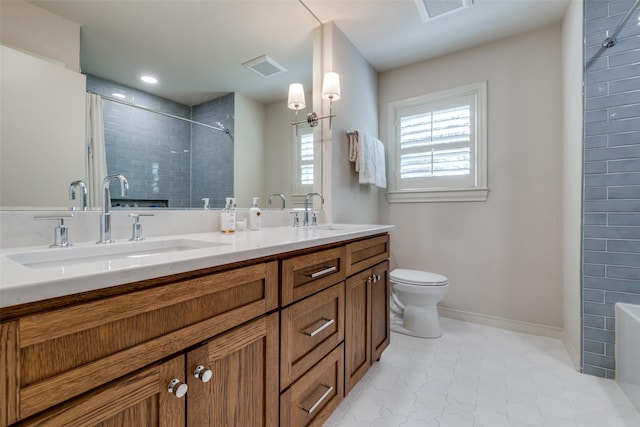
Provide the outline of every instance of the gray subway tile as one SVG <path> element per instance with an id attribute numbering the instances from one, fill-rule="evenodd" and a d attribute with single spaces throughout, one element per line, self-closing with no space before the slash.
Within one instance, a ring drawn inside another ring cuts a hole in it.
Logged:
<path id="1" fill-rule="evenodd" d="M 589 225 L 606 225 L 607 223 L 607 214 L 603 213 L 586 213 L 585 215 L 584 213 L 583 223 Z"/>
<path id="2" fill-rule="evenodd" d="M 607 240 L 606 247 L 607 251 L 612 252 L 639 253 L 640 253 L 640 240 L 624 240 L 613 239 Z"/>
<path id="3" fill-rule="evenodd" d="M 585 200 L 602 200 L 607 199 L 607 187 L 588 187 L 584 189 L 583 195 Z"/>
<path id="4" fill-rule="evenodd" d="M 624 266 L 607 266 L 606 278 L 617 279 L 634 280 L 632 281 L 640 280 L 640 268 Z M 630 286 L 630 292 L 638 291 L 636 287 Z"/>
<path id="5" fill-rule="evenodd" d="M 614 278 L 608 275 L 607 278 L 591 277 L 583 277 L 583 284 L 585 289 L 599 289 L 623 292 L 637 292 L 640 285 L 640 281 L 632 279 L 624 279 Z M 612 269 L 618 269 L 622 267 L 607 267 L 607 272 Z M 603 314 L 601 313 L 591 313 L 594 314 Z M 605 315 L 614 316 L 611 314 L 607 314 Z"/>
<path id="6" fill-rule="evenodd" d="M 606 317 L 608 318 L 605 318 L 605 329 L 611 331 L 615 331 L 615 318 L 610 317 Z"/>
<path id="7" fill-rule="evenodd" d="M 605 292 L 601 290 L 595 290 L 585 289 L 583 292 L 583 297 L 584 301 L 587 301 L 599 303 L 604 303 L 605 301 Z"/>
<path id="8" fill-rule="evenodd" d="M 588 327 L 584 327 L 584 338 L 596 341 L 615 343 L 615 332 L 598 329 Z"/>
<path id="9" fill-rule="evenodd" d="M 604 316 L 608 316 L 612 317 L 614 310 L 613 306 L 605 304 L 599 303 L 587 302 L 583 302 L 584 313 L 586 314 L 599 315 Z"/>
<path id="10" fill-rule="evenodd" d="M 588 340 L 584 340 L 583 344 L 584 346 L 584 351 L 587 352 L 601 355 L 605 355 L 605 343 L 601 342 Z"/>
<path id="11" fill-rule="evenodd" d="M 640 213 L 607 213 L 607 221 L 608 225 L 617 226 L 640 226 Z M 629 235 L 624 235 L 620 236 L 621 238 L 634 239 L 630 232 Z M 628 229 L 630 231 L 634 229 Z"/>
<path id="12" fill-rule="evenodd" d="M 618 302 L 624 303 L 635 304 L 640 304 L 640 289 L 638 289 L 638 293 L 622 293 L 607 291 L 605 295 L 606 303 L 612 305 Z"/>
<path id="13" fill-rule="evenodd" d="M 605 239 L 588 239 L 588 238 L 583 240 L 583 249 L 586 250 L 598 251 L 602 251 L 606 250 L 606 244 L 607 240 Z"/>
<path id="14" fill-rule="evenodd" d="M 603 378 L 607 377 L 606 376 L 606 370 L 600 367 L 594 366 L 588 364 L 584 364 L 582 371 L 585 374 L 591 375 Z"/>
<path id="15" fill-rule="evenodd" d="M 605 318 L 604 316 L 585 314 L 583 317 L 584 326 L 592 327 L 598 329 L 604 329 L 605 327 Z"/>
<path id="16" fill-rule="evenodd" d="M 606 356 L 598 354 L 590 353 L 585 352 L 584 357 L 584 363 L 589 365 L 602 367 L 608 369 L 615 369 L 615 360 L 611 357 Z"/>
<path id="17" fill-rule="evenodd" d="M 584 264 L 583 267 L 583 274 L 586 276 L 596 277 L 600 277 L 604 278 L 605 276 L 605 266 L 600 264 Z M 590 300 L 593 301 L 595 300 Z"/>
<path id="18" fill-rule="evenodd" d="M 624 187 L 609 187 L 607 190 L 607 199 L 640 199 L 640 186 L 626 186 Z"/>

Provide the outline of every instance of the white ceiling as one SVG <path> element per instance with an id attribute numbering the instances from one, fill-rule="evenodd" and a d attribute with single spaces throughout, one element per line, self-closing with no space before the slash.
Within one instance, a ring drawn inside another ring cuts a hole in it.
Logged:
<path id="1" fill-rule="evenodd" d="M 145 90 L 192 106 L 225 93 L 236 91 L 265 103 L 286 98 L 288 84 L 297 81 L 311 88 L 313 29 L 323 23 L 333 21 L 377 71 L 385 71 L 554 23 L 563 19 L 569 0 L 474 0 L 473 6 L 423 23 L 414 0 L 177 0 L 155 1 L 133 0 L 31 0 L 33 4 L 81 25 L 81 66 L 83 71 L 138 88 L 138 76 L 145 72 L 157 74 L 160 82 L 155 88 Z M 265 53 L 288 70 L 284 73 L 264 78 L 240 65 Z"/>

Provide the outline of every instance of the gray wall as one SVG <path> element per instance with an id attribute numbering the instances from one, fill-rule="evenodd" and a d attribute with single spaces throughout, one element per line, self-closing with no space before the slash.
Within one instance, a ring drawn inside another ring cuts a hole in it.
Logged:
<path id="1" fill-rule="evenodd" d="M 640 16 L 640 9 L 636 10 L 618 37 L 618 45 L 604 50 L 601 46 L 606 30 L 613 31 L 632 4 L 633 0 L 604 1 L 586 0 L 584 14 L 585 52 L 584 167 L 582 291 L 583 305 L 583 372 L 613 379 L 615 372 L 615 333 L 614 304 L 619 301 L 640 304 L 640 48 L 640 26 L 636 25 Z"/>

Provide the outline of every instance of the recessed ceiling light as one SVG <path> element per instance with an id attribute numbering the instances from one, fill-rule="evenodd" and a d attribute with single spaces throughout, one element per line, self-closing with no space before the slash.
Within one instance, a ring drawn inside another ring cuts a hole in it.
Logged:
<path id="1" fill-rule="evenodd" d="M 148 75 L 144 75 L 140 77 L 141 80 L 146 83 L 155 84 L 158 82 L 157 78 Z"/>

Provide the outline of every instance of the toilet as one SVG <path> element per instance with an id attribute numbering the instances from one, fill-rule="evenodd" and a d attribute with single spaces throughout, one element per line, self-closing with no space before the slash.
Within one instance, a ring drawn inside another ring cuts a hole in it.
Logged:
<path id="1" fill-rule="evenodd" d="M 439 338 L 442 334 L 437 309 L 437 304 L 448 292 L 449 287 L 447 278 L 441 275 L 424 271 L 405 269 L 395 269 L 390 273 L 391 291 L 391 330 L 408 335 L 425 338 Z"/>

